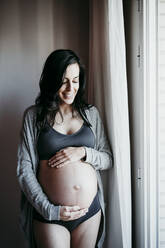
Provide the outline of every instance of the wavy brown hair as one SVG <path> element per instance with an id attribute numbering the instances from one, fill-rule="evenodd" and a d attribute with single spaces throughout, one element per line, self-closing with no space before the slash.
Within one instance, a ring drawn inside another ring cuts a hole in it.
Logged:
<path id="1" fill-rule="evenodd" d="M 55 117 L 56 113 L 59 112 L 63 121 L 63 117 L 59 107 L 60 101 L 59 97 L 58 92 L 62 85 L 62 79 L 68 65 L 76 63 L 78 64 L 80 69 L 79 78 L 79 88 L 73 103 L 72 104 L 72 115 L 75 109 L 79 113 L 87 125 L 91 126 L 86 116 L 85 109 L 88 109 L 94 105 L 86 103 L 84 96 L 86 83 L 85 74 L 85 70 L 78 56 L 71 50 L 59 49 L 52 52 L 47 58 L 43 68 L 39 83 L 40 88 L 40 92 L 35 101 L 35 104 L 37 108 L 37 114 L 36 123 L 38 128 L 41 129 L 47 121 L 52 127 L 54 125 Z"/>

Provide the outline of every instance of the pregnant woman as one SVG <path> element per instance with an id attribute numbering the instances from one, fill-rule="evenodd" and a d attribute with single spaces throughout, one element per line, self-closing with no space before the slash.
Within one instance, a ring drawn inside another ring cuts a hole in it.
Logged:
<path id="1" fill-rule="evenodd" d="M 30 107 L 25 111 L 21 133 L 21 138 L 18 150 L 18 158 L 17 175 L 21 189 L 21 224 L 29 242 L 29 247 L 46 248 L 87 248 L 102 247 L 105 231 L 105 217 L 103 191 L 99 170 L 109 169 L 112 165 L 112 156 L 100 117 L 99 113 L 96 107 L 86 103 L 84 99 L 85 81 L 85 74 L 79 58 L 73 51 L 69 50 L 60 49 L 51 53 L 46 60 L 40 80 L 40 92 L 34 105 Z"/>

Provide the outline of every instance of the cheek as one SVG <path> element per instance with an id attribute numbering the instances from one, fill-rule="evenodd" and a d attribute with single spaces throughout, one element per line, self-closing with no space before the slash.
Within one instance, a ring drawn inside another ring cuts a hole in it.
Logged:
<path id="1" fill-rule="evenodd" d="M 77 85 L 76 90 L 77 92 L 79 89 L 79 85 Z"/>
<path id="2" fill-rule="evenodd" d="M 59 94 L 62 94 L 65 90 L 66 87 L 64 86 L 62 86 L 59 91 Z"/>

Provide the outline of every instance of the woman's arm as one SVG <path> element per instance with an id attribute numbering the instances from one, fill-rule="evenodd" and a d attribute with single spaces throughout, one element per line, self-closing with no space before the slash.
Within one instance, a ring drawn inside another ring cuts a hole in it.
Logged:
<path id="1" fill-rule="evenodd" d="M 95 106 L 94 109 L 93 118 L 95 119 L 96 125 L 96 147 L 95 149 L 84 146 L 85 152 L 85 156 L 83 159 L 83 161 L 91 164 L 95 169 L 96 170 L 104 170 L 112 167 L 113 163 L 113 155 L 109 146 L 107 138 L 105 134 L 105 131 L 102 120 L 101 120 L 99 112 Z"/>
<path id="2" fill-rule="evenodd" d="M 21 189 L 32 206 L 36 208 L 36 209 L 45 219 L 52 220 L 59 220 L 60 218 L 60 206 L 56 206 L 52 204 L 51 203 L 48 199 L 46 195 L 43 191 L 36 177 L 34 170 L 34 164 L 33 164 L 36 159 L 35 156 L 35 147 L 34 126 L 32 113 L 28 111 L 25 115 L 23 119 L 23 123 L 21 131 L 21 137 L 20 142 L 18 148 L 18 154 L 17 175 L 18 181 Z"/>

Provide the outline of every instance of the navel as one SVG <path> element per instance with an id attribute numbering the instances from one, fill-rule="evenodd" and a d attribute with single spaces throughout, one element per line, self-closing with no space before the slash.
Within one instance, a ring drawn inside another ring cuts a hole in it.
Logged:
<path id="1" fill-rule="evenodd" d="M 75 185 L 72 187 L 76 190 L 79 190 L 81 188 L 80 185 Z"/>

